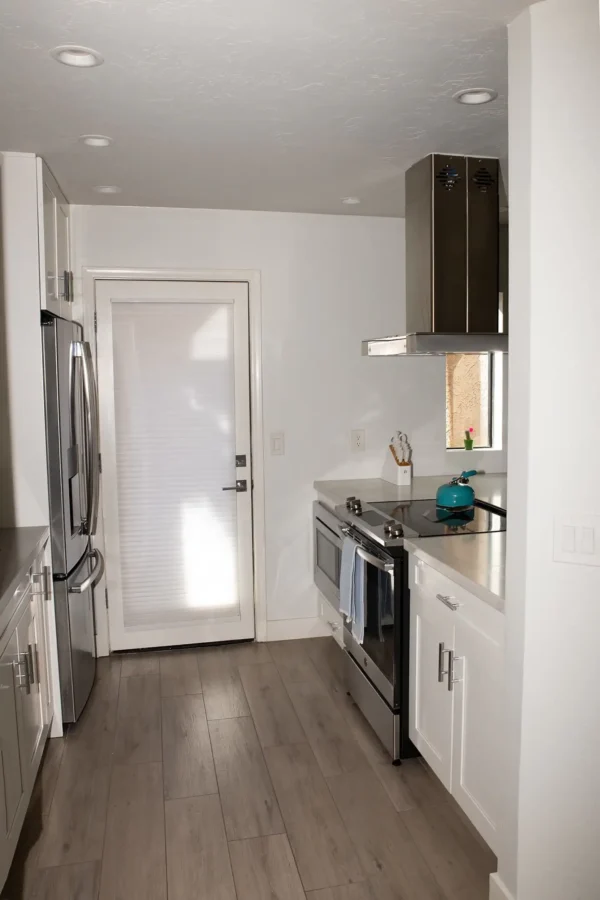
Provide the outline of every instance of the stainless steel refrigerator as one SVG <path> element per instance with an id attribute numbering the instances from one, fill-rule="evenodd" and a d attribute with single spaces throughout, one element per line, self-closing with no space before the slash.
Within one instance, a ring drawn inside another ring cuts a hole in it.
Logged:
<path id="1" fill-rule="evenodd" d="M 100 478 L 98 402 L 90 345 L 83 340 L 83 330 L 79 324 L 42 312 L 42 333 L 45 385 L 46 427 L 51 543 L 63 722 L 75 722 L 83 710 L 95 681 L 96 657 L 93 588 L 102 576 L 105 565 L 101 553 L 92 547 L 91 538 L 95 534 L 98 514 Z"/>

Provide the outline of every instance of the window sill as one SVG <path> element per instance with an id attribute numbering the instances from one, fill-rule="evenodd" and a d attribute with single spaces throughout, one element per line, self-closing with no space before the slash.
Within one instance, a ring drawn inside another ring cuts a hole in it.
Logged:
<path id="1" fill-rule="evenodd" d="M 451 454 L 462 453 L 480 453 L 497 452 L 501 452 L 503 448 L 501 447 L 485 447 L 477 448 L 475 447 L 471 450 L 467 450 L 464 448 L 446 448 L 446 452 Z"/>

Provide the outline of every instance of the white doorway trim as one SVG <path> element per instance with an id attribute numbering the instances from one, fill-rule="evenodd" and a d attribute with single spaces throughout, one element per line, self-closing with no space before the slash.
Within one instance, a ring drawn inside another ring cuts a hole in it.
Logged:
<path id="1" fill-rule="evenodd" d="M 228 270 L 145 268 L 106 268 L 84 267 L 82 271 L 83 325 L 87 338 L 92 344 L 94 359 L 96 359 L 96 348 L 94 324 L 96 280 L 149 280 L 229 282 L 240 282 L 248 284 L 249 300 L 250 376 L 251 410 L 251 438 L 253 467 L 252 472 L 254 485 L 253 509 L 254 608 L 256 640 L 262 642 L 267 640 L 264 463 L 262 360 L 262 306 L 260 272 L 256 270 Z M 103 580 L 95 589 L 95 606 L 97 634 L 97 651 L 99 656 L 106 656 L 110 653 L 107 610 L 103 601 L 105 585 Z M 94 540 L 96 545 L 104 549 L 104 535 L 100 516 L 98 532 Z"/>

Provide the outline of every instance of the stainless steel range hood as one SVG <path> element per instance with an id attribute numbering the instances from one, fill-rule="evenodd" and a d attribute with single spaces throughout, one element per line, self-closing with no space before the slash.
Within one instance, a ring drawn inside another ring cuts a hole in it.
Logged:
<path id="1" fill-rule="evenodd" d="M 367 340 L 362 342 L 362 355 L 375 357 L 388 356 L 398 356 L 425 355 L 436 356 L 445 355 L 450 353 L 463 354 L 479 354 L 487 352 L 508 352 L 508 335 L 496 333 L 463 334 L 420 332 L 406 335 Z"/>
<path id="2" fill-rule="evenodd" d="M 498 159 L 433 154 L 412 166 L 406 174 L 406 334 L 363 341 L 363 356 L 441 355 L 459 353 L 508 352 L 507 313 L 501 309 L 499 234 L 499 197 L 500 175 Z"/>

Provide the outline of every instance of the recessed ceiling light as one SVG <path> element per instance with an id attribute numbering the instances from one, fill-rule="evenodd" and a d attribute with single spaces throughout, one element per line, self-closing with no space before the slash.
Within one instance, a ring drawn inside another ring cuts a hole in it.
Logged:
<path id="1" fill-rule="evenodd" d="M 95 135 L 91 134 L 89 135 L 84 135 L 80 136 L 79 140 L 86 145 L 92 147 L 106 147 L 112 143 L 112 138 L 102 135 Z"/>
<path id="2" fill-rule="evenodd" d="M 497 91 L 485 88 L 467 88 L 459 91 L 453 95 L 453 99 L 462 104 L 469 105 L 480 105 L 488 103 L 496 99 L 498 95 Z"/>
<path id="3" fill-rule="evenodd" d="M 348 197 L 342 198 L 342 203 L 348 205 L 357 205 L 361 203 L 360 198 L 352 196 Z"/>
<path id="4" fill-rule="evenodd" d="M 63 45 L 57 47 L 50 51 L 50 55 L 57 61 L 65 65 L 76 67 L 92 67 L 101 65 L 105 59 L 96 51 L 90 48 L 77 45 Z"/>
<path id="5" fill-rule="evenodd" d="M 93 188 L 96 192 L 103 194 L 116 194 L 121 192 L 121 188 L 115 185 L 100 185 Z"/>

